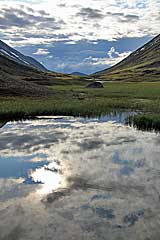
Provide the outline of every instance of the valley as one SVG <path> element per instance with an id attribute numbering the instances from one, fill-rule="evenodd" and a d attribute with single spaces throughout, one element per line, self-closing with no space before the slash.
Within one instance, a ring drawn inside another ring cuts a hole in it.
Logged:
<path id="1" fill-rule="evenodd" d="M 138 111 L 142 113 L 139 117 L 134 119 L 136 125 L 143 125 L 143 128 L 152 128 L 152 124 L 160 130 L 160 76 L 159 72 L 160 68 L 159 62 L 160 50 L 160 34 L 151 41 L 134 52 L 128 57 L 116 65 L 108 69 L 89 76 L 78 76 L 78 73 L 72 75 L 46 71 L 37 68 L 33 65 L 29 65 L 23 64 L 6 55 L 0 53 L 0 60 L 1 64 L 0 69 L 0 119 L 7 119 L 12 120 L 16 119 L 33 118 L 40 115 L 66 115 L 91 117 L 92 116 L 98 116 L 115 111 Z M 92 81 L 102 81 L 104 88 L 100 89 L 90 89 L 85 87 Z"/>
<path id="2" fill-rule="evenodd" d="M 160 0 L 115 1 L 95 0 L 80 1 L 54 0 L 0 0 L 0 240 L 160 240 L 160 31 Z"/>

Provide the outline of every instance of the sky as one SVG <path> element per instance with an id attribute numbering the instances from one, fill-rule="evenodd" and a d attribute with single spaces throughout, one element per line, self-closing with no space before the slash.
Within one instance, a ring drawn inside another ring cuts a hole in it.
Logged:
<path id="1" fill-rule="evenodd" d="M 160 0 L 69 0 L 0 0 L 0 39 L 24 54 L 35 58 L 50 70 L 58 72 L 70 73 L 73 72 L 82 72 L 88 74 L 110 67 L 126 57 L 133 51 L 160 33 Z"/>

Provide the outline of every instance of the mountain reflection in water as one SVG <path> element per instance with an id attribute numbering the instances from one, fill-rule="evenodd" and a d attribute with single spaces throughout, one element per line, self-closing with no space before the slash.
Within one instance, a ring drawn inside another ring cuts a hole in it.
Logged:
<path id="1" fill-rule="evenodd" d="M 92 119 L 65 117 L 45 118 L 37 120 L 8 123 L 0 129 L 0 239 L 22 239 L 26 240 L 33 239 L 54 239 L 58 240 L 63 239 L 112 239 L 134 239 L 139 240 L 158 239 L 160 232 L 160 210 L 159 206 L 160 192 L 160 163 L 159 159 L 160 153 L 160 136 L 154 133 L 138 131 L 122 124 L 126 115 L 125 113 L 118 116 L 110 116 Z"/>

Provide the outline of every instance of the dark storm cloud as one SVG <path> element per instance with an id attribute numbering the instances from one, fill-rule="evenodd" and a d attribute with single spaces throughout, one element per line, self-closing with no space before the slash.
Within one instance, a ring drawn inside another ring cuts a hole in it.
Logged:
<path id="1" fill-rule="evenodd" d="M 53 17 L 49 17 L 47 12 L 46 14 L 46 12 L 42 10 L 37 12 L 40 15 L 36 15 L 36 14 L 33 9 L 32 14 L 30 13 L 25 12 L 25 10 L 13 8 L 2 8 L 0 11 L 1 16 L 0 19 L 0 27 L 3 29 L 9 29 L 12 27 L 17 27 L 22 28 L 36 26 L 36 28 L 48 28 L 59 29 L 61 28 L 61 24 L 66 24 L 62 21 L 55 21 L 57 20 Z M 31 13 L 31 9 L 30 7 L 30 11 Z"/>
<path id="2" fill-rule="evenodd" d="M 105 17 L 100 10 L 87 7 L 88 8 L 81 8 L 81 9 L 77 14 L 77 16 L 80 16 L 84 18 L 93 19 L 101 19 Z"/>

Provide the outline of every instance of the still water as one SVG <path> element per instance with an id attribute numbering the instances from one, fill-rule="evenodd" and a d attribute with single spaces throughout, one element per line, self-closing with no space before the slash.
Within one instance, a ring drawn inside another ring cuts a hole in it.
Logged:
<path id="1" fill-rule="evenodd" d="M 123 124 L 125 113 L 115 116 L 107 116 L 95 119 L 88 119 L 68 117 L 62 117 L 44 118 L 19 122 L 9 122 L 0 129 L 0 240 L 94 240 L 98 239 L 113 240 L 160 240 L 160 135 L 154 133 L 139 131 Z"/>

